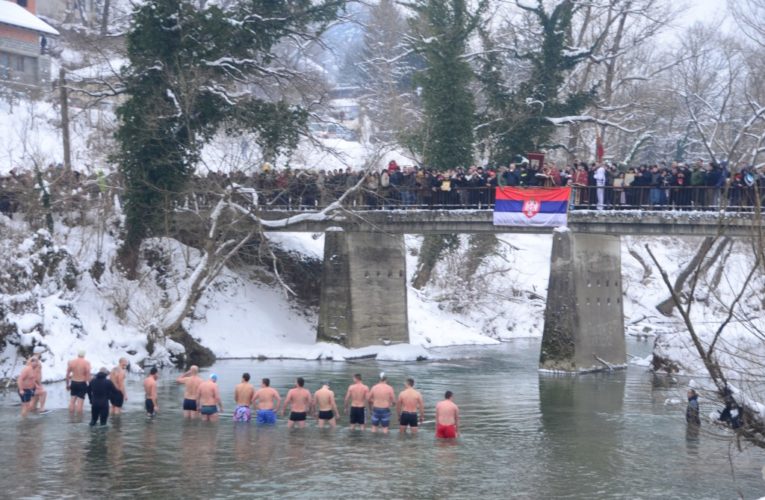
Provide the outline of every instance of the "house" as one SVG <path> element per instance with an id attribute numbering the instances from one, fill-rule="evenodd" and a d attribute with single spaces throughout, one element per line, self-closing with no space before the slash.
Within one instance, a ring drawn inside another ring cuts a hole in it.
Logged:
<path id="1" fill-rule="evenodd" d="M 36 16 L 36 0 L 0 0 L 0 86 L 29 87 L 38 87 L 47 83 L 50 79 L 50 58 L 46 53 L 47 37 L 60 34 L 56 30 Z"/>

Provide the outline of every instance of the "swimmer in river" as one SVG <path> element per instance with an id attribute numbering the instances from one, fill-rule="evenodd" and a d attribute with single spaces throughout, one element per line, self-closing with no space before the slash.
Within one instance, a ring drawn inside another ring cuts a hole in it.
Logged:
<path id="1" fill-rule="evenodd" d="M 445 399 L 436 405 L 436 438 L 451 439 L 455 438 L 459 436 L 459 408 L 452 400 L 453 393 L 447 390 L 445 394 Z"/>
<path id="2" fill-rule="evenodd" d="M 334 392 L 330 390 L 330 381 L 325 381 L 321 388 L 315 392 L 314 397 L 315 405 L 318 411 L 318 427 L 323 429 L 325 422 L 328 422 L 333 429 L 336 425 L 336 417 L 338 414 Z"/>
<path id="3" fill-rule="evenodd" d="M 36 376 L 35 393 L 32 399 L 31 410 L 43 413 L 45 410 L 45 405 L 47 397 L 47 392 L 42 383 L 42 362 L 39 354 L 35 354 L 31 357 L 38 360 L 35 369 Z"/>
<path id="4" fill-rule="evenodd" d="M 124 402 L 127 401 L 127 396 L 125 384 L 126 374 L 126 369 L 128 365 L 127 359 L 123 357 L 119 359 L 118 364 L 111 371 L 109 378 L 114 386 L 114 391 L 112 392 L 111 403 L 111 415 L 120 415 Z"/>
<path id="5" fill-rule="evenodd" d="M 88 386 L 88 396 L 91 406 L 91 417 L 90 426 L 95 426 L 96 422 L 100 420 L 100 425 L 105 427 L 109 414 L 109 401 L 113 398 L 116 388 L 111 380 L 107 379 L 109 372 L 106 367 L 102 367 L 96 375 L 90 382 Z"/>
<path id="6" fill-rule="evenodd" d="M 251 407 L 254 402 L 255 389 L 249 382 L 250 378 L 250 374 L 245 372 L 242 376 L 242 380 L 235 388 L 234 399 L 237 405 L 233 415 L 233 422 L 251 422 Z"/>
<path id="7" fill-rule="evenodd" d="M 395 396 L 393 388 L 387 382 L 387 377 L 384 372 L 380 372 L 379 382 L 373 386 L 369 392 L 368 403 L 371 414 L 371 424 L 373 433 L 377 431 L 377 427 L 381 427 L 384 434 L 388 434 L 391 415 L 390 407 L 395 403 Z"/>
<path id="8" fill-rule="evenodd" d="M 183 414 L 185 418 L 192 419 L 196 417 L 198 410 L 196 398 L 199 386 L 203 382 L 202 378 L 198 376 L 199 369 L 197 365 L 192 365 L 187 371 L 176 379 L 176 382 L 185 386 L 184 391 L 184 397 L 182 406 L 183 410 Z"/>
<path id="9" fill-rule="evenodd" d="M 85 350 L 80 350 L 76 358 L 70 361 L 67 366 L 66 377 L 66 388 L 70 393 L 69 411 L 82 414 L 84 401 L 87 391 L 87 386 L 91 376 L 91 365 L 85 358 Z"/>
<path id="10" fill-rule="evenodd" d="M 147 415 L 148 416 L 153 418 L 159 410 L 157 395 L 157 391 L 158 369 L 155 367 L 151 367 L 149 376 L 146 377 L 143 383 L 145 392 L 145 407 Z"/>
<path id="11" fill-rule="evenodd" d="M 256 424 L 274 425 L 276 422 L 276 413 L 281 402 L 281 398 L 278 392 L 274 389 L 270 387 L 270 380 L 263 377 L 261 387 L 254 395 L 254 401 L 256 409 Z"/>
<path id="12" fill-rule="evenodd" d="M 350 401 L 350 409 L 349 420 L 352 430 L 356 430 L 357 426 L 360 425 L 362 431 L 365 430 L 365 410 L 369 393 L 369 389 L 366 385 L 362 383 L 362 375 L 357 373 L 353 377 L 353 383 L 348 388 L 344 401 L 344 414 L 348 411 Z"/>
<path id="13" fill-rule="evenodd" d="M 416 434 L 418 429 L 418 423 L 424 422 L 424 404 L 422 396 L 420 392 L 414 389 L 414 380 L 408 377 L 405 382 L 405 388 L 399 395 L 396 406 L 398 416 L 400 425 L 400 433 L 405 433 L 408 426 L 412 434 Z"/>
<path id="14" fill-rule="evenodd" d="M 211 374 L 208 380 L 199 384 L 196 399 L 197 407 L 203 420 L 209 422 L 214 422 L 218 420 L 218 412 L 223 411 L 223 407 L 217 383 L 218 378 L 216 374 Z"/>
<path id="15" fill-rule="evenodd" d="M 28 361 L 20 373 L 17 379 L 17 384 L 18 392 L 21 398 L 22 403 L 21 408 L 21 416 L 24 417 L 28 414 L 32 407 L 32 401 L 35 395 L 37 382 L 36 383 L 37 377 L 36 368 L 39 363 L 38 359 L 32 356 Z"/>
<path id="16" fill-rule="evenodd" d="M 290 415 L 287 426 L 291 429 L 297 422 L 298 428 L 304 428 L 308 413 L 311 409 L 312 401 L 311 393 L 304 387 L 304 380 L 301 376 L 296 379 L 296 385 L 288 391 L 281 409 L 281 415 L 283 416 L 288 406 L 290 406 Z"/>

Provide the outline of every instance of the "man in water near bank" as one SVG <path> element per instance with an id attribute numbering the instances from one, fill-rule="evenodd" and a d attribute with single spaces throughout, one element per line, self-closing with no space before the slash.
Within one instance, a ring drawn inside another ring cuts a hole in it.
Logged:
<path id="1" fill-rule="evenodd" d="M 362 383 L 362 375 L 357 373 L 353 377 L 353 383 L 348 388 L 344 401 L 344 413 L 348 412 L 350 401 L 350 409 L 349 420 L 352 430 L 356 430 L 357 426 L 360 425 L 362 431 L 365 430 L 365 411 L 369 394 L 369 389 L 366 385 Z"/>
<path id="2" fill-rule="evenodd" d="M 274 425 L 276 422 L 276 413 L 281 402 L 281 398 L 278 392 L 274 389 L 270 387 L 270 380 L 263 377 L 261 387 L 254 395 L 254 402 L 256 409 L 256 424 Z"/>
<path id="3" fill-rule="evenodd" d="M 109 414 L 109 401 L 113 398 L 116 388 L 111 380 L 107 379 L 109 372 L 106 367 L 102 367 L 93 379 L 89 383 L 87 392 L 91 407 L 91 417 L 90 426 L 95 426 L 96 422 L 100 420 L 100 426 L 106 425 Z"/>
<path id="4" fill-rule="evenodd" d="M 405 433 L 408 426 L 412 434 L 416 434 L 418 429 L 418 423 L 424 422 L 424 404 L 422 396 L 420 392 L 414 389 L 414 380 L 408 377 L 405 382 L 405 389 L 400 393 L 396 404 L 396 408 L 399 419 L 400 427 L 400 433 Z"/>
<path id="5" fill-rule="evenodd" d="M 297 422 L 298 428 L 304 428 L 306 423 L 307 415 L 311 408 L 312 400 L 310 392 L 304 388 L 304 380 L 301 376 L 296 379 L 296 385 L 288 391 L 281 409 L 281 415 L 283 416 L 288 406 L 290 406 L 290 414 L 288 422 L 288 428 L 292 428 Z"/>
<path id="6" fill-rule="evenodd" d="M 65 378 L 66 384 L 66 388 L 70 393 L 69 411 L 82 414 L 84 401 L 87 391 L 87 383 L 91 377 L 91 365 L 85 358 L 85 350 L 79 350 L 76 359 L 69 361 Z"/>
<path id="7" fill-rule="evenodd" d="M 198 409 L 196 400 L 199 386 L 203 381 L 198 375 L 199 369 L 197 365 L 192 365 L 187 371 L 176 379 L 176 382 L 185 386 L 184 391 L 184 398 L 182 406 L 183 410 L 183 414 L 185 418 L 193 419 L 197 415 Z"/>
<path id="8" fill-rule="evenodd" d="M 251 407 L 254 402 L 255 389 L 249 382 L 250 378 L 250 374 L 245 372 L 242 376 L 242 380 L 235 388 L 234 399 L 237 405 L 233 415 L 233 421 L 238 422 L 251 422 Z"/>
<path id="9" fill-rule="evenodd" d="M 25 417 L 32 408 L 32 402 L 35 396 L 37 381 L 37 375 L 36 368 L 39 363 L 38 359 L 32 356 L 28 361 L 20 373 L 17 379 L 17 384 L 18 392 L 21 398 L 21 416 Z"/>
<path id="10" fill-rule="evenodd" d="M 126 374 L 126 369 L 128 365 L 127 358 L 119 358 L 118 365 L 113 368 L 109 376 L 109 378 L 115 389 L 110 400 L 112 404 L 111 409 L 111 414 L 116 415 L 120 414 L 124 402 L 127 401 L 127 396 L 125 384 Z"/>
<path id="11" fill-rule="evenodd" d="M 446 391 L 444 400 L 440 402 L 436 405 L 436 438 L 452 439 L 459 436 L 459 408 L 452 400 L 453 393 L 450 391 Z"/>
<path id="12" fill-rule="evenodd" d="M 318 427 L 323 429 L 325 422 L 328 422 L 332 428 L 336 428 L 336 417 L 338 414 L 334 392 L 330 390 L 330 381 L 325 381 L 321 388 L 315 392 L 314 397 L 315 405 L 318 411 L 317 417 L 318 419 Z"/>
<path id="13" fill-rule="evenodd" d="M 35 390 L 30 410 L 42 413 L 45 411 L 45 405 L 47 397 L 47 393 L 42 382 L 42 362 L 39 354 L 35 354 L 31 357 L 37 360 L 35 368 L 36 379 Z"/>
<path id="14" fill-rule="evenodd" d="M 379 382 L 369 391 L 368 402 L 371 414 L 371 424 L 373 433 L 377 431 L 377 427 L 381 426 L 384 434 L 388 434 L 391 415 L 390 407 L 395 403 L 395 396 L 393 388 L 387 382 L 387 377 L 384 372 L 380 372 Z"/>
<path id="15" fill-rule="evenodd" d="M 148 417 L 154 417 L 159 410 L 157 391 L 158 370 L 155 366 L 150 369 L 150 374 L 144 379 L 145 401 L 145 408 Z"/>
<path id="16" fill-rule="evenodd" d="M 217 383 L 218 376 L 214 373 L 210 375 L 209 380 L 201 382 L 198 387 L 198 391 L 196 397 L 196 405 L 203 420 L 209 422 L 214 422 L 218 420 L 218 411 L 223 411 L 223 407 Z"/>

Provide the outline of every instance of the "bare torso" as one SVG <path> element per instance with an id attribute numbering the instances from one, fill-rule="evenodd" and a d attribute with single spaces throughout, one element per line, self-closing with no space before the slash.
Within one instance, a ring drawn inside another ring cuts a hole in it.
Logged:
<path id="1" fill-rule="evenodd" d="M 120 367 L 116 367 L 110 374 L 110 379 L 115 387 L 125 396 L 125 376 L 126 378 L 125 371 Z"/>
<path id="2" fill-rule="evenodd" d="M 401 411 L 413 413 L 418 411 L 423 406 L 422 402 L 423 402 L 421 394 L 412 387 L 406 389 L 399 394 L 398 402 Z"/>
<path id="3" fill-rule="evenodd" d="M 191 375 L 191 376 L 179 378 L 178 382 L 184 385 L 184 399 L 196 399 L 198 391 L 200 385 L 203 381 L 202 378 L 197 375 Z"/>
<path id="4" fill-rule="evenodd" d="M 303 387 L 297 387 L 290 389 L 284 403 L 285 409 L 289 403 L 291 411 L 298 413 L 308 412 L 311 402 L 311 395 L 309 391 Z"/>
<path id="5" fill-rule="evenodd" d="M 156 402 L 157 398 L 157 383 L 153 376 L 148 376 L 144 381 L 145 398 L 150 399 Z"/>
<path id="6" fill-rule="evenodd" d="M 347 402 L 349 398 L 352 407 L 365 407 L 369 393 L 369 388 L 361 382 L 355 383 L 348 387 L 348 391 L 346 397 Z"/>
<path id="7" fill-rule="evenodd" d="M 319 411 L 328 411 L 334 409 L 334 392 L 329 389 L 323 388 L 316 391 L 314 397 Z"/>
<path id="8" fill-rule="evenodd" d="M 201 406 L 214 406 L 218 405 L 220 398 L 217 384 L 210 380 L 199 383 L 197 396 L 196 398 Z"/>
<path id="9" fill-rule="evenodd" d="M 254 388 L 250 383 L 246 382 L 242 382 L 235 387 L 235 393 L 234 398 L 238 406 L 250 406 L 253 401 L 255 392 Z"/>
<path id="10" fill-rule="evenodd" d="M 257 409 L 264 410 L 275 409 L 275 400 L 278 400 L 278 394 L 276 390 L 270 387 L 263 387 L 256 392 L 254 398 L 256 402 Z"/>
<path id="11" fill-rule="evenodd" d="M 436 406 L 436 423 L 442 425 L 453 425 L 457 423 L 458 419 L 459 410 L 458 406 L 449 400 L 440 401 Z"/>
<path id="12" fill-rule="evenodd" d="M 90 380 L 91 376 L 91 366 L 89 362 L 83 358 L 77 358 L 70 361 L 68 365 L 68 370 L 71 374 L 71 381 L 76 382 L 86 382 Z"/>
<path id="13" fill-rule="evenodd" d="M 18 378 L 18 385 L 20 390 L 34 389 L 36 386 L 37 375 L 33 366 L 27 365 L 22 370 Z"/>
<path id="14" fill-rule="evenodd" d="M 369 397 L 370 405 L 374 408 L 390 408 L 393 404 L 395 400 L 395 396 L 393 388 L 388 383 L 380 382 L 374 386 L 369 392 Z"/>

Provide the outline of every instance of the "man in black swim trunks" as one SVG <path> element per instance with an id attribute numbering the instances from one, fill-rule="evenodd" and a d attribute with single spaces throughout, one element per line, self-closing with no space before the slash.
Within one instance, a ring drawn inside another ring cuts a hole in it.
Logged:
<path id="1" fill-rule="evenodd" d="M 315 392 L 314 397 L 315 405 L 318 411 L 318 427 L 323 428 L 325 422 L 328 422 L 333 429 L 336 425 L 336 416 L 338 412 L 335 400 L 334 392 L 329 389 L 330 381 L 325 381 L 321 388 Z"/>
<path id="2" fill-rule="evenodd" d="M 344 413 L 346 413 L 350 404 L 349 422 L 352 430 L 356 430 L 358 424 L 361 426 L 361 431 L 365 430 L 365 410 L 369 393 L 369 389 L 366 385 L 362 383 L 362 375 L 357 373 L 353 377 L 353 384 L 349 386 L 344 401 Z"/>
<path id="3" fill-rule="evenodd" d="M 418 391 L 414 389 L 414 380 L 408 377 L 405 382 L 405 388 L 398 396 L 396 407 L 399 416 L 400 428 L 400 433 L 405 433 L 408 426 L 413 434 L 416 434 L 418 426 L 418 409 L 419 411 L 419 423 L 424 422 L 424 404 L 422 396 Z"/>
<path id="4" fill-rule="evenodd" d="M 148 416 L 153 418 L 159 410 L 157 391 L 158 368 L 152 366 L 149 376 L 145 378 L 144 382 L 145 398 L 145 408 Z"/>
<path id="5" fill-rule="evenodd" d="M 32 357 L 21 371 L 18 377 L 17 382 L 18 391 L 22 402 L 21 416 L 25 417 L 31 409 L 33 399 L 35 395 L 36 385 L 36 371 L 40 361 L 36 358 Z"/>
<path id="6" fill-rule="evenodd" d="M 307 416 L 311 408 L 312 401 L 310 392 L 304 388 L 304 379 L 299 376 L 296 380 L 296 386 L 289 390 L 282 406 L 281 415 L 283 416 L 288 406 L 290 406 L 290 414 L 288 422 L 288 428 L 292 428 L 297 422 L 298 428 L 304 428 Z"/>
<path id="7" fill-rule="evenodd" d="M 182 405 L 184 417 L 187 418 L 192 419 L 196 417 L 198 411 L 196 398 L 197 398 L 198 389 L 203 380 L 198 374 L 199 370 L 198 366 L 192 365 L 187 372 L 177 378 L 176 381 L 180 384 L 184 385 L 184 397 Z"/>
<path id="8" fill-rule="evenodd" d="M 80 350 L 76 358 L 70 361 L 67 366 L 66 379 L 66 387 L 70 392 L 71 396 L 69 406 L 69 412 L 82 414 L 84 401 L 87 391 L 87 383 L 91 377 L 91 365 L 85 358 L 85 350 Z"/>

